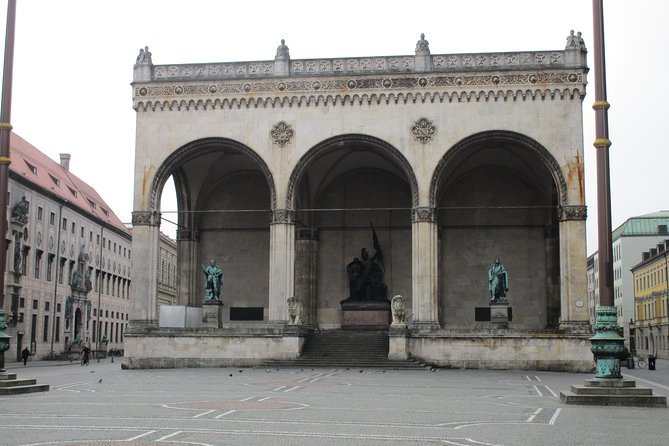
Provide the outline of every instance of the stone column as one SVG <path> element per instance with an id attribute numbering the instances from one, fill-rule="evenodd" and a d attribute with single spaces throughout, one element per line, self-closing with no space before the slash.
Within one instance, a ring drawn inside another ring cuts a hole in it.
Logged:
<path id="1" fill-rule="evenodd" d="M 317 304 L 316 300 L 317 284 L 318 250 L 318 230 L 314 228 L 302 228 L 297 231 L 295 270 L 295 296 L 299 299 L 303 306 L 302 323 L 308 325 L 317 325 Z"/>
<path id="2" fill-rule="evenodd" d="M 420 207 L 412 209 L 412 319 L 411 324 L 413 328 L 440 329 L 438 310 L 438 245 L 437 241 L 438 237 L 436 210 L 430 207 Z"/>
<path id="3" fill-rule="evenodd" d="M 197 231 L 190 229 L 179 229 L 177 232 L 177 258 L 178 262 L 177 287 L 177 292 L 178 304 L 196 307 L 200 305 L 201 297 L 196 295 L 197 285 L 198 278 L 204 281 L 201 271 L 198 267 L 197 256 Z"/>
<path id="4" fill-rule="evenodd" d="M 156 211 L 134 211 L 132 215 L 133 233 L 133 252 L 132 297 L 130 301 L 130 317 L 127 333 L 138 333 L 158 328 L 157 299 L 158 266 L 160 230 L 160 214 Z"/>
<path id="5" fill-rule="evenodd" d="M 560 281 L 561 305 L 560 328 L 570 332 L 590 332 L 587 299 L 586 254 L 585 222 L 587 215 L 586 206 L 562 206 L 559 211 L 560 263 Z"/>
<path id="6" fill-rule="evenodd" d="M 271 210 L 270 233 L 270 263 L 269 268 L 270 272 L 269 285 L 269 314 L 268 319 L 270 324 L 284 325 L 287 321 L 288 316 L 287 307 L 287 299 L 293 295 L 294 291 L 295 225 L 295 211 L 286 209 Z"/>

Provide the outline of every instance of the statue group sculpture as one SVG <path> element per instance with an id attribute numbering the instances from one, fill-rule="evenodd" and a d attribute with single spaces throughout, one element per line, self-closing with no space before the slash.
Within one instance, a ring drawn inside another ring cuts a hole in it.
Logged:
<path id="1" fill-rule="evenodd" d="M 349 283 L 350 297 L 341 302 L 367 302 L 374 301 L 389 302 L 387 298 L 387 287 L 384 282 L 384 274 L 385 270 L 383 262 L 383 255 L 379 241 L 373 225 L 369 224 L 372 228 L 373 242 L 375 253 L 371 258 L 365 247 L 361 251 L 361 258 L 355 258 L 347 265 L 346 270 Z"/>
<path id="2" fill-rule="evenodd" d="M 28 216 L 29 204 L 24 195 L 21 200 L 14 205 L 11 211 L 11 218 L 25 224 L 28 220 Z"/>
<path id="3" fill-rule="evenodd" d="M 498 257 L 488 270 L 488 277 L 490 296 L 491 301 L 505 300 L 509 285 L 509 280 L 508 273 L 505 268 L 501 263 Z"/>
<path id="4" fill-rule="evenodd" d="M 223 272 L 221 268 L 217 266 L 215 260 L 212 259 L 209 266 L 205 267 L 203 264 L 202 268 L 206 279 L 205 282 L 205 296 L 204 298 L 205 302 L 221 302 L 220 294 L 223 281 Z"/>

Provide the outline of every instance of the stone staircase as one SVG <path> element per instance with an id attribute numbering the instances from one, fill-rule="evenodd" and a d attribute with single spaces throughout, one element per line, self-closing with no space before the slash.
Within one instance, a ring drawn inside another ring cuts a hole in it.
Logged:
<path id="1" fill-rule="evenodd" d="M 306 342 L 300 357 L 292 360 L 274 360 L 266 362 L 264 366 L 277 367 L 348 368 L 375 368 L 387 370 L 394 369 L 423 369 L 427 366 L 412 359 L 406 360 L 392 360 L 388 359 L 389 344 L 388 333 L 384 331 L 348 331 L 335 330 L 312 333 Z"/>
<path id="2" fill-rule="evenodd" d="M 49 384 L 36 384 L 36 379 L 17 379 L 17 375 L 14 373 L 0 373 L 0 395 L 12 395 L 29 393 L 47 391 L 49 390 Z"/>

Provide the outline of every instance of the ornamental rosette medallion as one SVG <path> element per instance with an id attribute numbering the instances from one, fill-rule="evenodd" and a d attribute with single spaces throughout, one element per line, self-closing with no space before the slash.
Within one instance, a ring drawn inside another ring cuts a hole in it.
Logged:
<path id="1" fill-rule="evenodd" d="M 413 124 L 410 129 L 412 134 L 416 140 L 423 144 L 425 144 L 432 140 L 437 131 L 434 123 L 426 118 L 421 118 Z"/>
<path id="2" fill-rule="evenodd" d="M 272 127 L 272 130 L 270 131 L 270 135 L 274 143 L 282 147 L 286 146 L 294 137 L 295 133 L 291 125 L 283 121 L 280 121 Z"/>

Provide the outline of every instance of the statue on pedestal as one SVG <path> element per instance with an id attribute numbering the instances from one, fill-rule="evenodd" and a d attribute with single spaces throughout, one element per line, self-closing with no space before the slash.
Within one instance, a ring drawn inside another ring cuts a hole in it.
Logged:
<path id="1" fill-rule="evenodd" d="M 205 285 L 205 302 L 221 302 L 220 296 L 221 288 L 223 281 L 223 272 L 220 267 L 217 266 L 215 260 L 212 259 L 209 266 L 202 266 L 203 271 L 206 278 Z"/>
<path id="2" fill-rule="evenodd" d="M 406 326 L 406 308 L 403 299 L 401 295 L 397 295 L 392 298 L 391 304 L 392 318 L 391 326 Z"/>
<path id="3" fill-rule="evenodd" d="M 501 263 L 499 257 L 490 267 L 488 271 L 488 276 L 490 296 L 491 301 L 505 300 L 509 285 L 508 274 L 505 268 Z"/>

